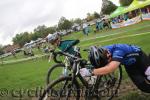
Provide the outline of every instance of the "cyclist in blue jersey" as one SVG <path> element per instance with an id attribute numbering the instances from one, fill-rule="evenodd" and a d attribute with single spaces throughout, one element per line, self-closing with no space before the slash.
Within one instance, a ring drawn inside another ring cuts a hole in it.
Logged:
<path id="1" fill-rule="evenodd" d="M 61 51 L 67 52 L 71 54 L 72 54 L 76 53 L 74 51 L 74 47 L 73 46 L 77 44 L 78 42 L 79 44 L 79 40 L 66 40 L 62 41 L 60 35 L 58 35 L 62 33 L 56 32 L 52 34 L 49 34 L 46 38 L 46 40 L 54 46 L 54 48 L 58 47 Z"/>
<path id="2" fill-rule="evenodd" d="M 83 76 L 100 75 L 104 75 L 112 72 L 116 70 L 120 65 L 124 65 L 127 72 L 129 76 L 133 82 L 141 91 L 145 92 L 150 93 L 150 56 L 148 56 L 142 51 L 140 47 L 132 45 L 124 44 L 112 44 L 114 45 L 110 45 L 102 47 L 98 47 L 94 46 L 90 47 L 89 59 L 92 65 L 94 66 L 92 70 L 85 68 L 81 69 L 80 72 L 82 75 Z"/>

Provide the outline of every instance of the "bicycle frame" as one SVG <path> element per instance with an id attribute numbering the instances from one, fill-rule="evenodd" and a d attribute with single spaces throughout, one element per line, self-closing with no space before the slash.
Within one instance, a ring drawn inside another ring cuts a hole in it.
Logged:
<path id="1" fill-rule="evenodd" d="M 99 92 L 106 91 L 104 90 L 111 88 L 109 86 L 104 88 L 105 89 L 99 90 L 99 85 L 102 81 L 102 77 L 106 78 L 106 77 L 105 75 L 99 76 L 97 76 L 97 78 L 95 82 L 92 86 L 88 83 L 89 82 L 85 80 L 84 77 L 83 78 L 79 71 L 81 70 L 79 69 L 83 67 L 81 66 L 80 65 L 80 64 L 82 60 L 83 59 L 78 58 L 80 59 L 75 60 L 73 66 L 72 80 L 72 84 L 73 86 L 74 82 L 78 82 L 78 84 L 80 79 L 81 82 L 84 87 L 85 85 L 85 87 L 87 91 L 86 92 L 90 93 L 87 95 L 92 95 L 94 93 L 95 94 L 96 93 L 97 94 Z M 107 77 L 109 77 L 110 79 L 108 80 L 112 82 L 113 80 L 114 82 L 113 78 L 114 80 L 114 76 L 112 74 L 108 74 Z M 79 78 L 79 80 L 78 79 L 76 78 Z"/>
<path id="2" fill-rule="evenodd" d="M 79 71 L 80 71 L 80 66 L 81 68 L 80 63 L 79 61 L 74 61 L 73 68 L 72 80 L 72 84 L 76 78 L 77 77 L 79 77 L 80 80 L 85 87 L 86 85 L 86 88 L 88 88 L 88 84 L 81 75 Z"/>
<path id="3" fill-rule="evenodd" d="M 83 89 L 79 87 L 82 86 L 79 83 L 80 80 L 81 84 L 85 87 L 85 89 L 84 93 L 86 93 L 85 96 L 85 97 L 94 96 L 92 95 L 99 97 L 97 98 L 102 97 L 97 93 L 99 93 L 108 89 L 109 89 L 109 86 L 117 83 L 110 83 L 110 85 L 108 84 L 106 84 L 106 88 L 105 86 L 105 82 L 110 81 L 112 80 L 109 80 L 105 79 L 107 80 L 103 79 L 105 80 L 102 79 L 105 78 L 105 74 L 104 76 L 98 76 L 96 80 L 92 85 L 88 83 L 80 73 L 80 69 L 86 66 L 86 65 L 90 65 L 87 63 L 87 59 L 85 63 L 85 60 L 79 57 L 74 56 L 76 55 L 71 55 L 71 54 L 60 51 L 61 52 L 57 52 L 57 54 L 64 55 L 65 57 L 66 62 L 68 59 L 69 61 L 69 58 L 75 59 L 73 61 L 73 66 L 71 67 L 71 71 L 72 73 L 68 75 L 70 76 L 63 76 L 70 79 L 68 80 L 63 81 L 65 82 L 64 86 L 63 85 L 63 89 L 68 83 L 65 83 L 68 82 L 69 80 L 69 88 L 71 85 L 72 89 L 74 85 L 78 87 L 74 88 L 75 89 L 79 89 L 79 92 L 80 90 L 81 89 Z M 120 84 L 121 80 L 120 80 L 121 78 L 119 78 L 119 85 L 117 85 L 117 89 Z M 110 77 L 110 79 L 114 78 L 112 77 L 111 76 L 112 75 L 108 75 L 108 77 Z M 80 94 L 78 93 L 82 93 L 80 92 L 76 93 L 79 94 L 77 97 L 79 96 L 80 99 Z M 101 89 L 100 87 L 100 86 L 104 87 L 104 88 Z M 110 97 L 112 98 L 114 94 Z M 102 90 L 99 91 L 99 88 Z M 45 91 L 45 92 L 46 93 L 48 90 Z M 69 90 L 70 92 L 71 87 Z M 67 98 L 69 95 L 68 93 Z M 63 67 L 66 68 L 66 67 L 67 66 Z M 120 76 L 122 77 L 122 75 Z M 101 83 L 102 81 L 102 85 Z M 96 96 L 95 94 L 96 92 Z M 121 72 L 122 74 L 122 71 Z M 107 75 L 106 77 L 107 78 Z M 79 77 L 79 80 L 78 79 Z M 115 92 L 116 94 L 116 91 Z"/>
<path id="4" fill-rule="evenodd" d="M 64 62 L 65 66 L 70 66 L 70 62 L 68 57 L 66 55 L 65 58 L 63 62 Z"/>

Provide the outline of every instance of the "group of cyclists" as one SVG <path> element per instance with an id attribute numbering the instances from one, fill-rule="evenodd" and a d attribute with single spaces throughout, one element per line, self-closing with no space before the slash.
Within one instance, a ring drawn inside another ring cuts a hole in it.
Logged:
<path id="1" fill-rule="evenodd" d="M 80 72 L 82 76 L 92 76 L 105 75 L 114 72 L 120 65 L 124 65 L 125 69 L 128 74 L 128 75 L 135 85 L 142 91 L 148 93 L 150 93 L 150 55 L 148 55 L 138 46 L 133 45 L 129 44 L 111 44 L 113 45 L 101 46 L 93 46 L 89 47 L 89 53 L 88 58 L 92 66 L 92 68 L 84 68 L 80 69 Z M 62 40 L 61 37 L 58 32 L 57 32 L 53 34 L 49 34 L 46 38 L 47 42 L 48 42 L 53 45 L 54 49 L 58 47 L 61 51 L 66 52 L 70 54 L 74 54 L 75 53 L 74 49 L 74 45 L 80 42 L 78 41 L 80 40 Z"/>

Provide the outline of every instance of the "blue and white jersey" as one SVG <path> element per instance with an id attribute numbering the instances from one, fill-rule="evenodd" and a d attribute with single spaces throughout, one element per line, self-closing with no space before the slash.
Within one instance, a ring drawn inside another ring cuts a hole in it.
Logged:
<path id="1" fill-rule="evenodd" d="M 134 45 L 122 44 L 115 44 L 111 45 L 105 46 L 103 48 L 107 49 L 112 55 L 112 59 L 113 61 L 117 61 L 121 62 L 121 64 L 128 66 L 134 64 L 136 61 L 136 57 L 139 56 L 139 52 L 141 51 L 140 47 Z"/>

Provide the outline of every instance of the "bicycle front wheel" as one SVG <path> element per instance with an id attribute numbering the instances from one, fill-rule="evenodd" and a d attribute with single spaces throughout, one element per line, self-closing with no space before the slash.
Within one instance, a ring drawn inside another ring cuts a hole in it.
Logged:
<path id="1" fill-rule="evenodd" d="M 58 63 L 56 64 L 51 67 L 50 68 L 48 71 L 47 75 L 46 80 L 47 85 L 51 82 L 57 79 L 62 76 L 63 76 L 63 73 L 65 66 L 63 63 Z"/>
<path id="2" fill-rule="evenodd" d="M 79 86 L 76 80 L 72 85 L 72 77 L 66 76 L 68 77 L 62 77 L 54 81 L 48 85 L 46 89 L 45 89 L 43 93 L 39 99 L 40 100 L 79 100 L 80 96 L 80 91 Z"/>

